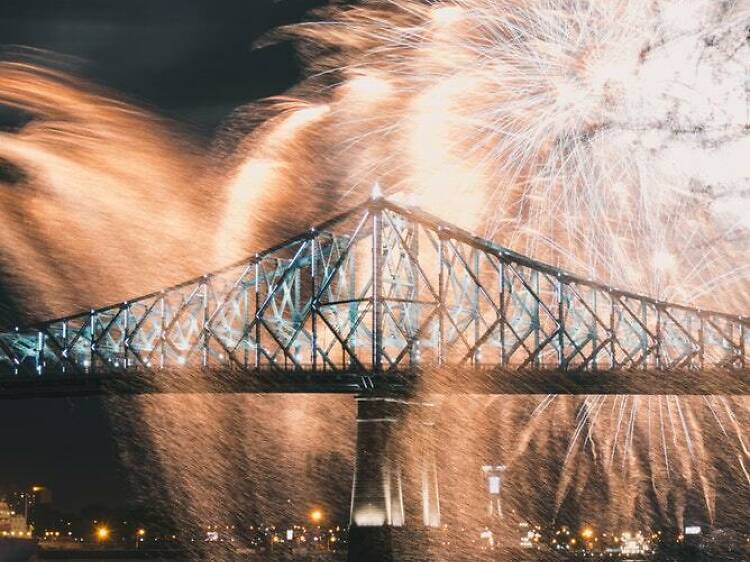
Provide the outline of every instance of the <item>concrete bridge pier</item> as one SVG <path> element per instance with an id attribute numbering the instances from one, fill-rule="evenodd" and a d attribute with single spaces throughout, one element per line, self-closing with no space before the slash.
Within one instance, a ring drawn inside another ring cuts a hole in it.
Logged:
<path id="1" fill-rule="evenodd" d="M 408 545 L 422 549 L 429 538 L 429 529 L 440 527 L 440 511 L 434 428 L 435 406 L 426 402 L 387 397 L 359 396 L 357 400 L 357 448 L 351 505 L 349 555 L 349 562 L 386 562 L 402 558 L 402 550 Z"/>

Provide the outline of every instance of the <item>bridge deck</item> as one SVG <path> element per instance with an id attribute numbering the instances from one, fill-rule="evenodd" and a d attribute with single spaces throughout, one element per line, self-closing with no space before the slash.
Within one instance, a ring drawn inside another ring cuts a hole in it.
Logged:
<path id="1" fill-rule="evenodd" d="M 546 369 L 521 371 L 498 368 L 458 370 L 446 368 L 425 375 L 415 372 L 394 373 L 377 375 L 356 373 L 315 374 L 303 371 L 287 372 L 280 376 L 278 372 L 242 372 L 230 369 L 190 372 L 184 370 L 150 371 L 122 374 L 45 377 L 24 376 L 0 381 L 0 398 L 16 398 L 105 395 L 134 395 L 160 393 L 299 393 L 411 395 L 422 394 L 557 394 L 578 395 L 607 394 L 748 395 L 750 372 L 739 372 L 682 370 L 677 372 L 645 371 L 564 372 Z"/>

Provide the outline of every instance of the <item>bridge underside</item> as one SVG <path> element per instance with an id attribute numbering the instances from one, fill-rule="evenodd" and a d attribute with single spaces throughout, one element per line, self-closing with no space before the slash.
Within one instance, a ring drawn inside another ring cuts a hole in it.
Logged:
<path id="1" fill-rule="evenodd" d="M 0 396 L 159 392 L 413 392 L 417 390 L 457 393 L 556 393 L 745 394 L 750 366 L 750 324 L 747 318 L 668 303 L 586 280 L 505 249 L 423 213 L 376 198 L 278 246 L 225 269 L 137 299 L 0 334 Z"/>
<path id="2" fill-rule="evenodd" d="M 584 395 L 600 394 L 743 395 L 750 394 L 749 371 L 685 370 L 665 372 L 654 370 L 618 370 L 595 372 L 565 372 L 541 369 L 520 371 L 500 368 L 470 369 L 441 368 L 426 374 L 409 372 L 372 375 L 357 373 L 315 374 L 304 371 L 288 372 L 281 377 L 277 372 L 266 371 L 247 373 L 225 369 L 191 372 L 172 370 L 130 373 L 127 377 L 116 373 L 83 377 L 75 376 L 42 377 L 24 376 L 0 381 L 0 398 L 20 398 L 74 396 L 203 393 L 210 394 L 233 393 L 293 393 L 410 396 L 436 394 L 485 394 L 496 395 L 551 394 Z"/>

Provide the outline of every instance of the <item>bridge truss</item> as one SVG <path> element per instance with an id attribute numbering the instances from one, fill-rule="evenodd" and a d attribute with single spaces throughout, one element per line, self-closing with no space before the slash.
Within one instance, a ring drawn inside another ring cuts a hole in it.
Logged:
<path id="1" fill-rule="evenodd" d="M 482 373 L 485 379 L 504 373 L 554 373 L 558 380 L 589 376 L 586 380 L 601 380 L 602 374 L 649 372 L 663 382 L 665 372 L 693 374 L 719 372 L 734 380 L 746 380 L 750 332 L 747 318 L 668 303 L 585 280 L 477 237 L 426 214 L 377 197 L 287 242 L 220 271 L 133 300 L 0 334 L 0 388 L 12 393 L 17 386 L 106 380 L 157 380 L 191 371 L 273 383 L 282 391 L 312 389 L 339 391 L 364 391 L 383 381 L 409 381 L 425 372 Z"/>

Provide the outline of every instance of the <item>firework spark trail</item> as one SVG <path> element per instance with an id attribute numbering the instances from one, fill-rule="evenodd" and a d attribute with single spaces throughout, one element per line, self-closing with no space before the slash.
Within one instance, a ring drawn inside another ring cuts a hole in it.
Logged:
<path id="1" fill-rule="evenodd" d="M 572 488 L 577 473 L 579 479 L 589 471 L 586 444 L 590 443 L 590 463 L 598 464 L 596 442 L 601 441 L 608 453 L 603 469 L 610 490 L 622 490 L 626 497 L 632 497 L 642 477 L 649 473 L 653 494 L 657 497 L 663 511 L 667 509 L 669 490 L 678 491 L 695 483 L 700 487 L 709 520 L 715 519 L 715 475 L 706 440 L 712 429 L 702 422 L 701 405 L 706 409 L 724 440 L 722 447 L 743 449 L 744 444 L 742 427 L 728 397 L 700 397 L 700 401 L 676 396 L 641 397 L 637 396 L 613 396 L 609 407 L 605 407 L 610 396 L 586 396 L 575 409 L 575 422 L 567 442 L 562 471 L 557 490 L 555 508 L 559 512 Z M 530 418 L 537 420 L 550 413 L 550 405 L 561 397 L 548 395 L 538 402 Z M 730 436 L 725 423 L 714 405 L 718 400 L 721 404 L 730 423 L 735 423 L 736 435 Z M 743 458 L 737 465 L 744 479 L 745 467 Z M 619 452 L 620 463 L 616 470 L 613 466 Z M 638 454 L 652 459 L 644 464 Z M 615 496 L 610 496 L 613 505 L 620 503 Z M 622 504 L 619 509 L 629 509 L 635 506 Z M 682 516 L 678 511 L 674 514 L 678 521 Z M 656 447 L 654 457 L 650 451 L 652 446 Z M 660 474 L 659 463 L 663 468 L 663 478 Z M 651 439 L 655 430 L 656 439 Z"/>
<path id="2" fill-rule="evenodd" d="M 531 414 L 531 418 L 537 417 L 542 415 L 546 410 L 550 406 L 557 396 L 551 394 L 545 396 L 535 407 Z"/>
<path id="3" fill-rule="evenodd" d="M 610 464 L 613 463 L 616 451 L 616 447 L 619 436 L 623 418 L 625 407 L 626 402 L 628 399 L 627 395 L 618 397 L 619 403 L 619 408 L 617 416 L 616 427 L 613 437 L 612 442 L 612 446 L 610 458 Z"/>
<path id="4" fill-rule="evenodd" d="M 741 38 L 748 11 L 744 3 L 668 2 L 505 1 L 471 0 L 425 4 L 406 0 L 339 9 L 325 13 L 323 22 L 303 24 L 286 31 L 306 42 L 313 74 L 299 95 L 326 93 L 331 107 L 329 143 L 338 140 L 352 158 L 343 166 L 345 176 L 364 186 L 381 177 L 390 191 L 410 192 L 421 204 L 452 219 L 452 203 L 461 197 L 464 226 L 481 227 L 513 247 L 600 278 L 686 301 L 702 300 L 726 308 L 725 291 L 744 291 L 743 248 L 730 245 L 726 238 L 745 227 L 740 209 L 746 209 L 747 177 L 731 163 L 747 143 L 747 66 L 740 55 L 748 48 Z M 335 85 L 320 89 L 316 80 L 336 75 Z M 481 208 L 495 211 L 482 217 Z"/>
<path id="5" fill-rule="evenodd" d="M 678 433 L 675 427 L 674 417 L 671 404 L 671 400 L 672 396 L 665 396 L 666 410 L 669 423 L 668 427 L 672 438 L 672 444 L 675 449 L 678 445 L 677 441 L 677 437 Z"/>
<path id="6" fill-rule="evenodd" d="M 749 485 L 750 485 L 750 474 L 746 468 L 744 462 L 742 455 L 738 455 L 738 459 L 741 466 L 743 472 Z"/>
<path id="7" fill-rule="evenodd" d="M 741 426 L 737 419 L 735 414 L 725 396 L 720 396 L 719 398 L 722 402 L 725 408 L 727 415 L 732 423 L 732 425 L 735 430 L 737 438 L 743 452 L 746 456 L 750 457 L 750 453 L 745 445 L 744 434 Z"/>
<path id="8" fill-rule="evenodd" d="M 709 408 L 712 414 L 713 418 L 716 422 L 720 429 L 723 435 L 727 438 L 729 437 L 724 425 L 721 420 L 718 416 L 714 403 L 716 396 L 703 396 L 704 400 L 706 404 Z"/>
<path id="9" fill-rule="evenodd" d="M 627 458 L 633 449 L 633 442 L 635 434 L 635 425 L 640 397 L 631 397 L 632 404 L 629 421 L 626 441 L 624 447 L 624 451 L 622 463 L 622 468 L 624 471 Z"/>
<path id="10" fill-rule="evenodd" d="M 593 430 L 596 425 L 596 422 L 600 412 L 606 400 L 607 396 L 600 396 L 598 402 L 598 403 L 595 407 L 594 413 L 591 422 L 587 431 L 586 439 L 584 445 L 587 443 L 591 444 L 592 455 L 596 458 L 596 452 L 594 446 Z"/>
<path id="11" fill-rule="evenodd" d="M 668 478 L 670 474 L 668 450 L 666 440 L 666 434 L 664 425 L 663 414 L 662 401 L 660 396 L 659 403 L 660 431 L 662 442 L 662 448 L 664 456 L 665 467 Z"/>
<path id="12" fill-rule="evenodd" d="M 579 437 L 586 425 L 591 410 L 590 405 L 591 401 L 596 400 L 596 397 L 587 397 L 583 403 L 577 414 L 576 427 L 568 448 L 564 462 L 568 462 L 571 455 L 576 449 L 576 445 Z"/>

